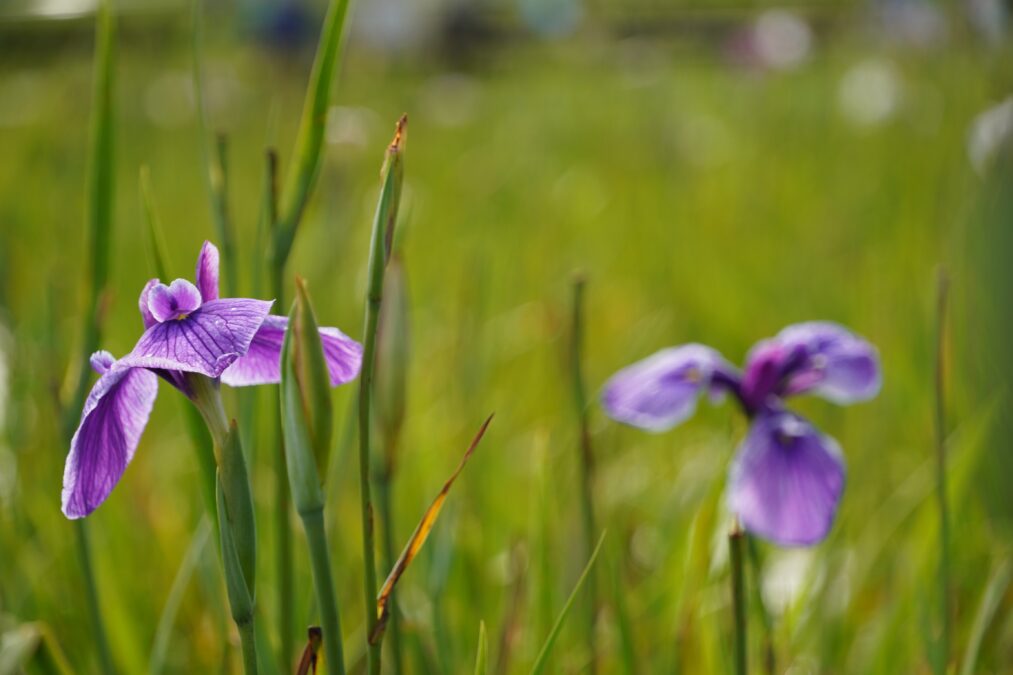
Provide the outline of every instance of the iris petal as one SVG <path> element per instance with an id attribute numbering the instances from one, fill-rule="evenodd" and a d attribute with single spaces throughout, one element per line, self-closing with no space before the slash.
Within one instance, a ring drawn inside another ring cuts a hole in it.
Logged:
<path id="1" fill-rule="evenodd" d="M 62 510 L 67 517 L 73 519 L 87 516 L 108 497 L 135 453 L 141 434 L 148 421 L 157 392 L 157 377 L 150 371 L 114 364 L 95 384 L 85 403 L 80 424 L 71 442 L 71 448 L 66 461 L 62 497 Z"/>
<path id="2" fill-rule="evenodd" d="M 160 284 L 160 279 L 154 278 L 148 281 L 141 292 L 138 303 L 141 314 L 144 327 L 147 329 L 159 322 L 156 319 L 152 314 L 149 308 L 149 303 L 151 290 Z"/>
<path id="3" fill-rule="evenodd" d="M 826 536 L 833 522 L 845 483 L 845 468 L 840 449 L 835 440 L 822 434 L 803 418 L 786 411 L 760 413 L 754 420 L 747 436 L 740 447 L 731 469 L 729 493 L 731 507 L 748 530 L 763 538 L 784 546 L 808 546 L 819 542 Z"/>
<path id="4" fill-rule="evenodd" d="M 280 355 L 288 318 L 271 315 L 266 318 L 251 343 L 247 352 L 224 371 L 221 378 L 223 383 L 235 387 L 276 383 L 280 381 Z M 353 380 L 359 374 L 362 358 L 362 346 L 336 328 L 322 327 L 320 331 L 324 354 L 330 377 L 331 386 L 336 386 Z"/>
<path id="5" fill-rule="evenodd" d="M 196 285 L 204 302 L 219 299 L 219 250 L 210 242 L 205 240 L 199 255 L 196 266 Z"/>
<path id="6" fill-rule="evenodd" d="M 693 415 L 700 393 L 711 389 L 713 375 L 718 371 L 734 375 L 734 370 L 714 349 L 698 344 L 689 344 L 663 350 L 618 372 L 606 383 L 602 396 L 602 403 L 607 413 L 616 420 L 651 431 L 663 431 L 671 428 Z"/>
<path id="7" fill-rule="evenodd" d="M 784 391 L 786 395 L 809 393 L 839 404 L 845 404 L 867 400 L 877 395 L 881 387 L 882 378 L 878 352 L 870 343 L 839 325 L 829 322 L 808 322 L 787 327 L 776 338 L 788 352 L 803 351 L 805 356 L 791 372 L 786 373 Z"/>
<path id="8" fill-rule="evenodd" d="M 239 298 L 214 300 L 204 304 L 184 319 L 168 321 L 149 327 L 131 352 L 120 362 L 127 366 L 162 369 L 198 373 L 217 379 L 227 367 L 246 353 L 255 335 L 267 316 L 273 302 Z"/>

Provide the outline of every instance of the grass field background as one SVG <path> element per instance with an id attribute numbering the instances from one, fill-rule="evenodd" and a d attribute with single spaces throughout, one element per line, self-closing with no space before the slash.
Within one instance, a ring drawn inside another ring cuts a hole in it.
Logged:
<path id="1" fill-rule="evenodd" d="M 410 285 L 412 354 L 407 424 L 395 484 L 396 540 L 402 543 L 487 414 L 497 415 L 455 490 L 428 546 L 399 587 L 410 672 L 471 672 L 481 620 L 489 631 L 491 663 L 509 673 L 526 672 L 586 560 L 580 538 L 577 432 L 567 360 L 571 275 L 579 269 L 587 278 L 585 371 L 593 393 L 617 369 L 666 345 L 704 341 L 739 363 L 752 343 L 794 322 L 822 318 L 845 323 L 881 350 L 885 384 L 878 399 L 846 409 L 807 399 L 795 406 L 844 447 L 849 481 L 832 535 L 814 549 L 785 551 L 760 543 L 769 629 L 751 613 L 752 659 L 759 672 L 768 633 L 780 673 L 928 673 L 939 625 L 932 423 L 936 268 L 945 264 L 953 280 L 948 407 L 953 546 L 954 668 L 962 663 L 987 587 L 998 588 L 997 609 L 987 617 L 976 673 L 1013 673 L 1013 597 L 1008 588 L 1011 546 L 1008 442 L 992 433 L 1009 404 L 975 376 L 990 365 L 975 313 L 988 290 L 977 282 L 976 242 L 988 243 L 982 179 L 968 162 L 966 144 L 974 116 L 1009 93 L 1013 78 L 1009 48 L 988 48 L 959 33 L 947 45 L 918 50 L 872 38 L 850 12 L 817 36 L 811 58 L 793 71 L 766 71 L 732 66 L 712 41 L 583 33 L 562 41 L 506 40 L 464 61 L 379 55 L 352 39 L 336 88 L 322 174 L 288 269 L 307 278 L 319 320 L 361 338 L 368 236 L 383 150 L 402 111 L 409 114 L 405 200 L 397 244 Z M 83 39 L 49 52 L 21 47 L 0 59 L 0 326 L 5 379 L 0 384 L 0 628 L 43 621 L 78 672 L 98 672 L 70 525 L 58 509 L 65 448 L 53 399 L 80 338 L 88 120 L 93 64 L 87 30 Z M 746 427 L 730 405 L 709 407 L 671 433 L 654 436 L 620 426 L 591 409 L 598 523 L 608 531 L 594 577 L 602 603 L 597 640 L 602 672 L 730 673 L 730 617 L 723 485 L 729 460 Z M 219 672 L 236 656 L 213 543 L 202 546 L 202 505 L 178 395 L 164 386 L 136 457 L 108 502 L 89 518 L 102 606 L 121 671 L 145 673 L 165 600 L 190 547 L 197 562 L 170 635 L 168 671 Z M 138 190 L 138 166 L 148 164 L 175 276 L 191 278 L 197 252 L 212 230 L 190 82 L 190 47 L 185 16 L 163 33 L 130 14 L 122 20 L 116 84 L 116 196 L 113 258 L 104 347 L 123 356 L 141 333 L 136 296 L 153 275 Z M 267 145 L 277 147 L 286 168 L 309 70 L 308 60 L 263 49 L 222 26 L 209 28 L 205 44 L 210 127 L 228 133 L 230 202 L 237 234 L 241 287 L 249 291 L 266 268 L 254 245 Z M 328 490 L 333 562 L 350 663 L 362 656 L 361 553 L 350 384 L 334 393 L 337 429 Z M 261 393 L 250 445 L 260 541 L 258 600 L 268 637 L 276 642 L 269 398 Z M 892 110 L 873 124 L 857 123 L 842 105 L 842 85 L 857 66 L 886 71 L 895 87 Z M 582 673 L 586 663 L 579 603 L 556 649 L 551 672 Z M 312 585 L 297 525 L 296 636 L 313 619 Z"/>

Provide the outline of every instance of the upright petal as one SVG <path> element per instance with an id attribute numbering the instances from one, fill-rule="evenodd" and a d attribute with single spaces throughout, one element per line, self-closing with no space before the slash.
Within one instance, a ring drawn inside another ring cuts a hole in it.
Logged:
<path id="1" fill-rule="evenodd" d="M 829 322 L 810 322 L 787 327 L 776 338 L 788 352 L 801 352 L 804 356 L 785 374 L 784 395 L 810 393 L 839 404 L 846 404 L 870 399 L 878 394 L 882 382 L 881 369 L 877 350 L 870 343 L 839 325 Z"/>
<path id="2" fill-rule="evenodd" d="M 235 387 L 275 383 L 280 382 L 280 355 L 288 318 L 270 314 L 264 321 L 254 338 L 247 352 L 224 371 L 221 378 L 223 383 Z M 359 374 L 362 358 L 362 346 L 336 328 L 322 327 L 320 333 L 330 378 L 331 386 L 338 386 L 354 379 Z"/>
<path id="3" fill-rule="evenodd" d="M 732 465 L 729 486 L 729 499 L 731 508 L 749 531 L 782 546 L 813 545 L 825 538 L 833 522 L 845 483 L 845 467 L 838 444 L 831 438 L 820 433 L 808 421 L 788 411 L 774 411 L 758 414 Z"/>
<path id="4" fill-rule="evenodd" d="M 125 367 L 115 363 L 96 383 L 85 403 L 80 424 L 72 440 L 65 467 L 62 497 L 62 510 L 67 517 L 74 519 L 86 516 L 96 509 L 109 495 L 131 460 L 150 415 L 157 392 L 157 377 L 150 371 Z"/>
<path id="5" fill-rule="evenodd" d="M 199 308 L 202 302 L 200 293 L 196 287 L 188 281 L 183 279 L 175 279 L 169 286 L 159 283 L 151 287 L 148 294 L 148 308 L 152 317 L 159 322 L 178 320 L 185 317 Z"/>
<path id="6" fill-rule="evenodd" d="M 146 331 L 134 348 L 120 363 L 127 366 L 193 372 L 216 378 L 231 364 L 246 353 L 255 335 L 267 316 L 273 302 L 248 299 L 221 299 L 206 303 L 184 319 L 167 321 L 153 326 Z"/>
<path id="7" fill-rule="evenodd" d="M 219 298 L 219 252 L 216 246 L 209 241 L 205 241 L 199 255 L 196 266 L 196 285 L 205 303 Z"/>
<path id="8" fill-rule="evenodd" d="M 664 431 L 687 419 L 694 412 L 699 394 L 711 389 L 713 377 L 716 372 L 732 374 L 731 380 L 737 380 L 733 369 L 714 349 L 698 344 L 689 344 L 683 346 L 665 349 L 616 373 L 606 384 L 602 396 L 602 403 L 607 413 L 616 420 L 651 431 Z"/>
<path id="9" fill-rule="evenodd" d="M 160 279 L 154 278 L 148 281 L 142 290 L 138 302 L 144 327 L 147 329 L 158 323 L 157 319 L 153 316 L 149 308 L 149 303 L 151 290 L 160 284 Z"/>

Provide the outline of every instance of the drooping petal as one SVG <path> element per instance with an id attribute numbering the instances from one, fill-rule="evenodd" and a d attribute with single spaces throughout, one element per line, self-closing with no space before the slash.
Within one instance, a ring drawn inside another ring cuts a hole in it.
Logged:
<path id="1" fill-rule="evenodd" d="M 152 289 L 160 284 L 160 279 L 154 278 L 148 281 L 142 290 L 139 299 L 139 309 L 141 313 L 144 326 L 146 330 L 158 322 L 152 314 L 149 308 L 150 293 Z"/>
<path id="2" fill-rule="evenodd" d="M 738 381 L 733 369 L 714 349 L 698 344 L 687 345 L 665 349 L 616 373 L 606 384 L 602 396 L 602 403 L 608 415 L 619 421 L 651 431 L 663 431 L 671 428 L 693 415 L 700 392 L 711 390 L 715 372 L 727 373 L 733 381 Z"/>
<path id="3" fill-rule="evenodd" d="M 157 377 L 151 371 L 114 364 L 96 383 L 86 401 L 79 426 L 72 440 L 65 467 L 62 497 L 62 510 L 67 517 L 74 519 L 87 516 L 108 497 L 134 455 L 142 432 L 148 421 L 157 392 Z"/>
<path id="4" fill-rule="evenodd" d="M 204 302 L 219 299 L 219 252 L 216 246 L 209 241 L 205 241 L 200 252 L 197 262 L 195 279 L 197 287 Z"/>
<path id="5" fill-rule="evenodd" d="M 731 468 L 729 487 L 729 504 L 748 530 L 763 538 L 784 546 L 808 546 L 819 542 L 826 536 L 833 522 L 845 483 L 846 472 L 840 449 L 835 440 L 822 434 L 807 421 L 799 416 L 783 410 L 763 412 L 755 417 L 748 434 L 741 446 Z"/>
<path id="6" fill-rule="evenodd" d="M 241 299 L 221 299 L 205 303 L 197 310 L 180 320 L 170 320 L 153 326 L 146 331 L 134 348 L 120 363 L 126 366 L 193 372 L 216 378 L 231 364 L 246 353 L 257 331 L 267 316 L 273 302 L 239 298 Z"/>
<path id="7" fill-rule="evenodd" d="M 280 355 L 288 318 L 270 314 L 264 321 L 250 345 L 249 350 L 224 371 L 221 377 L 223 383 L 235 387 L 276 383 L 280 381 Z M 335 387 L 353 380 L 359 374 L 362 358 L 362 346 L 336 328 L 320 327 L 320 333 L 331 384 Z"/>
<path id="8" fill-rule="evenodd" d="M 776 339 L 767 339 L 759 342 L 751 349 L 747 357 L 742 379 L 742 394 L 750 412 L 762 408 L 770 397 L 779 395 L 786 363 L 791 357 L 789 350 Z"/>
<path id="9" fill-rule="evenodd" d="M 197 310 L 201 305 L 201 295 L 197 288 L 187 280 L 181 279 L 176 279 L 169 286 L 159 283 L 151 288 L 148 295 L 148 308 L 155 321 L 162 322 L 180 319 Z"/>
<path id="10" fill-rule="evenodd" d="M 807 393 L 819 396 L 838 404 L 846 404 L 870 399 L 878 394 L 882 383 L 881 367 L 877 350 L 870 343 L 839 325 L 829 322 L 808 322 L 787 327 L 776 338 L 788 352 L 801 352 L 803 356 L 798 361 L 785 375 L 784 395 Z"/>

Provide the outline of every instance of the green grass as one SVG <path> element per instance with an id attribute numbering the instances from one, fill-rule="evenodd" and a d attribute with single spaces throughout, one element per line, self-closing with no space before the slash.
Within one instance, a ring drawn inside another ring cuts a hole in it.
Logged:
<path id="1" fill-rule="evenodd" d="M 963 46 L 936 53 L 881 50 L 839 34 L 797 72 L 761 75 L 732 70 L 711 55 L 659 42 L 515 44 L 454 75 L 435 64 L 379 61 L 352 43 L 335 92 L 348 142 L 327 144 L 319 181 L 287 268 L 310 281 L 318 321 L 360 336 L 369 231 L 383 150 L 400 113 L 410 113 L 400 247 L 411 292 L 413 341 L 407 416 L 393 495 L 396 523 L 415 523 L 481 419 L 494 410 L 497 419 L 424 552 L 398 585 L 406 660 L 419 673 L 428 662 L 458 673 L 475 668 L 475 625 L 487 625 L 489 672 L 497 672 L 504 630 L 514 635 L 507 672 L 527 673 L 584 563 L 567 343 L 571 273 L 579 267 L 586 275 L 584 371 L 590 393 L 620 367 L 668 344 L 701 340 L 739 362 L 752 342 L 792 322 L 823 317 L 847 324 L 880 346 L 885 372 L 884 392 L 870 403 L 843 409 L 809 399 L 797 407 L 844 447 L 850 476 L 838 520 L 826 543 L 799 555 L 760 545 L 766 575 L 797 582 L 790 600 L 768 597 L 777 663 L 823 673 L 928 673 L 936 620 L 937 520 L 932 498 L 933 269 L 944 262 L 953 275 L 949 437 L 954 596 L 953 653 L 959 660 L 974 637 L 979 673 L 1013 669 L 1012 596 L 983 598 L 988 579 L 1011 555 L 1011 525 L 978 481 L 1002 448 L 986 443 L 991 422 L 1008 404 L 975 386 L 967 367 L 977 342 L 968 318 L 977 300 L 968 253 L 981 182 L 968 166 L 964 145 L 970 119 L 1013 84 L 1010 59 Z M 64 456 L 52 392 L 81 339 L 86 149 L 92 62 L 86 45 L 53 56 L 17 55 L 0 63 L 0 120 L 19 104 L 34 113 L 25 124 L 0 127 L 0 332 L 10 374 L 0 454 L 0 612 L 15 623 L 44 622 L 77 672 L 96 672 L 71 525 L 58 512 Z M 745 429 L 732 408 L 703 406 L 692 422 L 659 437 L 620 427 L 592 407 L 590 424 L 598 461 L 595 492 L 597 524 L 610 532 L 598 585 L 605 608 L 599 627 L 600 672 L 616 672 L 632 659 L 644 672 L 729 673 L 731 627 L 721 490 L 727 462 Z M 122 356 L 141 333 L 135 298 L 153 271 L 138 184 L 138 165 L 147 163 L 173 275 L 190 277 L 200 243 L 213 234 L 196 118 L 188 105 L 190 55 L 185 33 L 152 47 L 135 33 L 120 46 L 117 79 L 117 191 L 105 348 Z M 204 511 L 178 396 L 165 386 L 136 457 L 109 501 L 90 518 L 90 535 L 114 657 L 122 672 L 145 672 L 163 609 Z M 241 289 L 267 266 L 252 250 L 261 200 L 264 144 L 277 145 L 286 174 L 309 67 L 209 34 L 205 75 L 211 130 L 229 133 L 229 184 Z M 354 443 L 347 442 L 353 384 L 335 393 L 337 482 L 328 484 L 331 554 L 350 664 L 362 664 L 361 557 Z M 163 672 L 218 672 L 226 656 L 239 668 L 213 547 L 206 547 L 181 598 Z M 869 55 L 891 61 L 903 80 L 903 102 L 894 119 L 872 129 L 857 129 L 838 112 L 838 85 L 847 69 Z M 259 527 L 258 599 L 262 625 L 273 632 L 272 451 L 264 433 L 249 447 Z M 558 637 L 548 672 L 580 672 L 584 650 L 583 623 L 571 617 Z M 313 615 L 311 571 L 296 527 L 296 618 L 305 624 Z M 754 614 L 750 623 L 751 662 L 759 670 L 762 623 Z M 623 621 L 629 621 L 632 657 L 623 641 Z M 259 396 L 264 419 L 273 396 Z"/>

